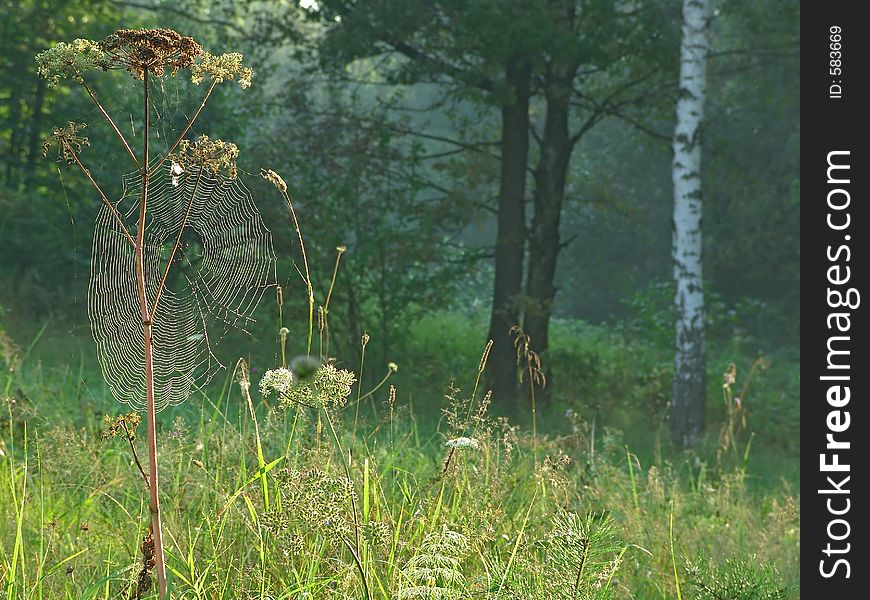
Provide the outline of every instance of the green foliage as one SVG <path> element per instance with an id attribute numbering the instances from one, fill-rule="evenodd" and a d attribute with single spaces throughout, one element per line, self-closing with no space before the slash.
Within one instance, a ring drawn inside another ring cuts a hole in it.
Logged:
<path id="1" fill-rule="evenodd" d="M 739 559 L 727 559 L 723 565 L 710 565 L 708 561 L 687 562 L 685 568 L 687 580 L 694 590 L 693 599 L 700 600 L 785 600 L 793 596 L 783 583 L 782 578 L 774 567 L 768 564 L 757 565 L 752 559 L 741 558 Z"/>
<path id="2" fill-rule="evenodd" d="M 504 564 L 503 560 L 496 558 L 492 564 L 494 579 L 488 598 L 500 598 L 542 600 L 549 598 L 575 598 L 587 600 L 602 600 L 619 596 L 613 585 L 613 580 L 622 565 L 623 557 L 627 548 L 619 539 L 619 527 L 610 515 L 579 514 L 561 509 L 552 517 L 551 528 L 542 538 L 531 541 L 523 547 L 514 565 Z"/>
<path id="3" fill-rule="evenodd" d="M 415 555 L 405 564 L 401 571 L 401 578 L 406 582 L 402 585 L 398 598 L 402 600 L 424 599 L 429 600 L 453 600 L 461 598 L 467 587 L 460 567 L 469 550 L 468 541 L 464 535 L 443 526 L 441 530 L 427 534 L 420 544 Z"/>

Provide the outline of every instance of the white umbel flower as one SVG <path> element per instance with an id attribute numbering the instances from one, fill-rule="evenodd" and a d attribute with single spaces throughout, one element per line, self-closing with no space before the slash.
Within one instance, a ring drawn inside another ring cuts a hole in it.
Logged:
<path id="1" fill-rule="evenodd" d="M 261 380 L 259 386 L 260 393 L 265 397 L 270 396 L 273 392 L 278 396 L 286 395 L 289 392 L 293 382 L 293 375 L 291 371 L 285 368 L 280 368 L 266 371 Z"/>
<path id="2" fill-rule="evenodd" d="M 446 447 L 459 449 L 463 448 L 467 448 L 478 449 L 480 444 L 476 438 L 462 437 L 457 438 L 449 440 L 445 443 Z"/>

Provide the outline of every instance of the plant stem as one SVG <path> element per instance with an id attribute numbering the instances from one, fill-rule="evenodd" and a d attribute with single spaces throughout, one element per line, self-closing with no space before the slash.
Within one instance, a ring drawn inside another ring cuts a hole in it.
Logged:
<path id="1" fill-rule="evenodd" d="M 678 600 L 682 600 L 680 580 L 676 564 L 673 530 L 674 522 L 674 508 L 673 501 L 672 499 L 670 504 L 669 525 L 669 542 L 671 559 L 676 590 L 677 598 Z"/>
<path id="2" fill-rule="evenodd" d="M 130 243 L 135 247 L 136 243 L 123 221 L 117 209 L 109 200 L 95 180 L 89 170 L 81 162 L 74 150 L 66 141 L 61 141 L 73 157 L 74 160 L 101 196 L 102 201 L 110 210 L 113 216 L 120 227 L 123 233 Z"/>
<path id="3" fill-rule="evenodd" d="M 147 489 L 149 485 L 148 477 L 143 468 L 139 459 L 138 454 L 135 447 L 133 438 L 127 426 L 126 421 L 122 421 L 122 425 L 125 431 L 127 441 L 130 445 L 133 457 L 136 465 L 138 469 L 142 475 L 145 483 Z"/>
<path id="4" fill-rule="evenodd" d="M 366 599 L 371 600 L 371 596 L 364 568 L 357 553 L 351 544 L 343 537 L 342 541 L 350 552 L 353 558 L 355 564 L 361 576 L 361 580 L 363 585 Z"/>
<path id="5" fill-rule="evenodd" d="M 351 499 L 354 528 L 355 546 L 351 546 L 346 539 L 342 538 L 345 544 L 351 552 L 358 569 L 360 573 L 362 582 L 365 590 L 366 600 L 371 600 L 371 597 L 367 580 L 366 572 L 361 563 L 358 555 L 358 551 L 360 547 L 360 541 L 358 511 L 355 497 L 352 493 Z M 347 480 L 353 485 L 350 462 L 349 458 L 345 454 L 330 416 L 326 407 L 321 405 L 320 410 L 327 424 L 334 444 L 341 458 Z"/>
<path id="6" fill-rule="evenodd" d="M 307 342 L 307 353 L 310 357 L 313 334 L 314 307 L 315 299 L 310 274 L 309 266 L 303 238 L 292 200 L 287 192 L 282 189 L 282 194 L 289 207 L 294 224 L 295 230 L 299 239 L 304 269 L 305 272 L 303 278 L 306 283 L 309 307 L 308 333 Z"/>
<path id="7" fill-rule="evenodd" d="M 80 73 L 78 73 L 80 82 L 105 119 L 107 120 L 122 143 L 137 169 L 142 169 L 134 153 L 123 135 L 113 120 L 99 101 Z"/>
<path id="8" fill-rule="evenodd" d="M 326 345 L 325 356 L 328 357 L 329 353 L 329 347 L 330 341 L 328 323 L 328 314 L 329 306 L 336 280 L 340 261 L 345 247 L 343 246 L 337 249 L 336 260 L 332 277 L 325 302 L 323 306 L 323 328 L 326 333 Z"/>
<path id="9" fill-rule="evenodd" d="M 144 254 L 144 242 L 147 208 L 149 146 L 150 112 L 149 95 L 149 73 L 146 68 L 143 75 L 144 95 L 144 133 L 143 156 L 140 169 L 142 181 L 142 187 L 136 249 L 136 261 L 140 310 L 143 326 L 148 447 L 149 459 L 149 485 L 151 524 L 155 550 L 155 570 L 157 575 L 159 598 L 165 600 L 167 591 L 165 564 L 161 521 L 160 517 L 156 431 L 156 411 L 154 391 L 153 344 L 153 326 L 146 295 L 146 284 Z"/>

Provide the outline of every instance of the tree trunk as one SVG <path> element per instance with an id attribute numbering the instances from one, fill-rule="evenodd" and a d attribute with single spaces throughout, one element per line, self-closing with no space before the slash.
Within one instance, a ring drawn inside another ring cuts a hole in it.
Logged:
<path id="1" fill-rule="evenodd" d="M 38 77 L 33 106 L 33 114 L 31 118 L 28 156 L 25 170 L 28 183 L 32 183 L 36 172 L 36 159 L 41 154 L 40 143 L 40 136 L 46 88 L 46 80 Z"/>
<path id="2" fill-rule="evenodd" d="M 702 206 L 700 173 L 701 161 L 700 131 L 703 118 L 706 82 L 706 62 L 708 51 L 709 0 L 684 0 L 680 74 L 680 90 L 673 144 L 674 156 L 672 174 L 674 190 L 673 237 L 672 249 L 676 289 L 675 300 L 675 366 L 673 394 L 669 423 L 672 441 L 683 446 L 691 446 L 699 439 L 704 427 L 706 376 L 704 349 L 704 302 L 702 280 L 702 235 L 701 226 Z"/>
<path id="3" fill-rule="evenodd" d="M 529 270 L 526 288 L 524 330 L 530 339 L 530 348 L 541 357 L 545 377 L 549 375 L 549 367 L 545 357 L 549 344 L 549 327 L 556 291 L 554 279 L 558 255 L 561 248 L 559 228 L 567 170 L 574 144 L 569 133 L 569 118 L 571 83 L 576 67 L 569 65 L 559 69 L 550 70 L 551 82 L 545 91 L 546 114 L 539 161 L 535 171 L 534 216 L 529 238 L 530 246 Z M 543 400 L 545 389 L 541 382 L 531 381 L 537 401 Z"/>
<path id="4" fill-rule="evenodd" d="M 18 182 L 18 174 L 21 163 L 20 146 L 20 139 L 23 135 L 23 128 L 21 124 L 21 94 L 20 87 L 16 85 L 13 88 L 7 103 L 9 110 L 9 121 L 11 130 L 8 144 L 6 173 L 5 174 L 7 187 L 12 188 L 17 188 Z"/>
<path id="5" fill-rule="evenodd" d="M 510 411 L 516 406 L 517 390 L 517 377 L 516 358 L 510 329 L 519 323 L 518 297 L 522 290 L 524 249 L 526 233 L 525 218 L 525 193 L 528 150 L 529 118 L 530 68 L 511 60 L 506 67 L 506 79 L 513 94 L 511 100 L 502 107 L 501 172 L 495 254 L 495 279 L 489 337 L 493 342 L 488 364 L 494 399 Z"/>

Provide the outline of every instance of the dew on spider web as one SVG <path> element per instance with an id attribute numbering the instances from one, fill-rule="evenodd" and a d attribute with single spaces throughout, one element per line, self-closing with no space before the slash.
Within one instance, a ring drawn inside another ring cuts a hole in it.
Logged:
<path id="1" fill-rule="evenodd" d="M 173 186 L 170 160 L 150 179 L 145 234 L 145 268 L 148 302 L 153 302 L 187 211 L 188 215 L 153 321 L 155 401 L 158 410 L 184 401 L 192 391 L 206 384 L 223 366 L 215 354 L 215 346 L 230 329 L 244 330 L 253 321 L 252 314 L 265 291 L 274 285 L 276 258 L 270 235 L 246 187 L 238 180 L 203 172 L 197 185 L 198 167 L 190 167 Z M 88 312 L 103 374 L 115 398 L 137 410 L 145 407 L 144 346 L 134 251 L 108 207 L 103 206 L 97 215 L 92 254 Z M 129 231 L 136 232 L 141 188 L 141 175 L 137 172 L 124 176 L 124 193 L 117 205 Z"/>

